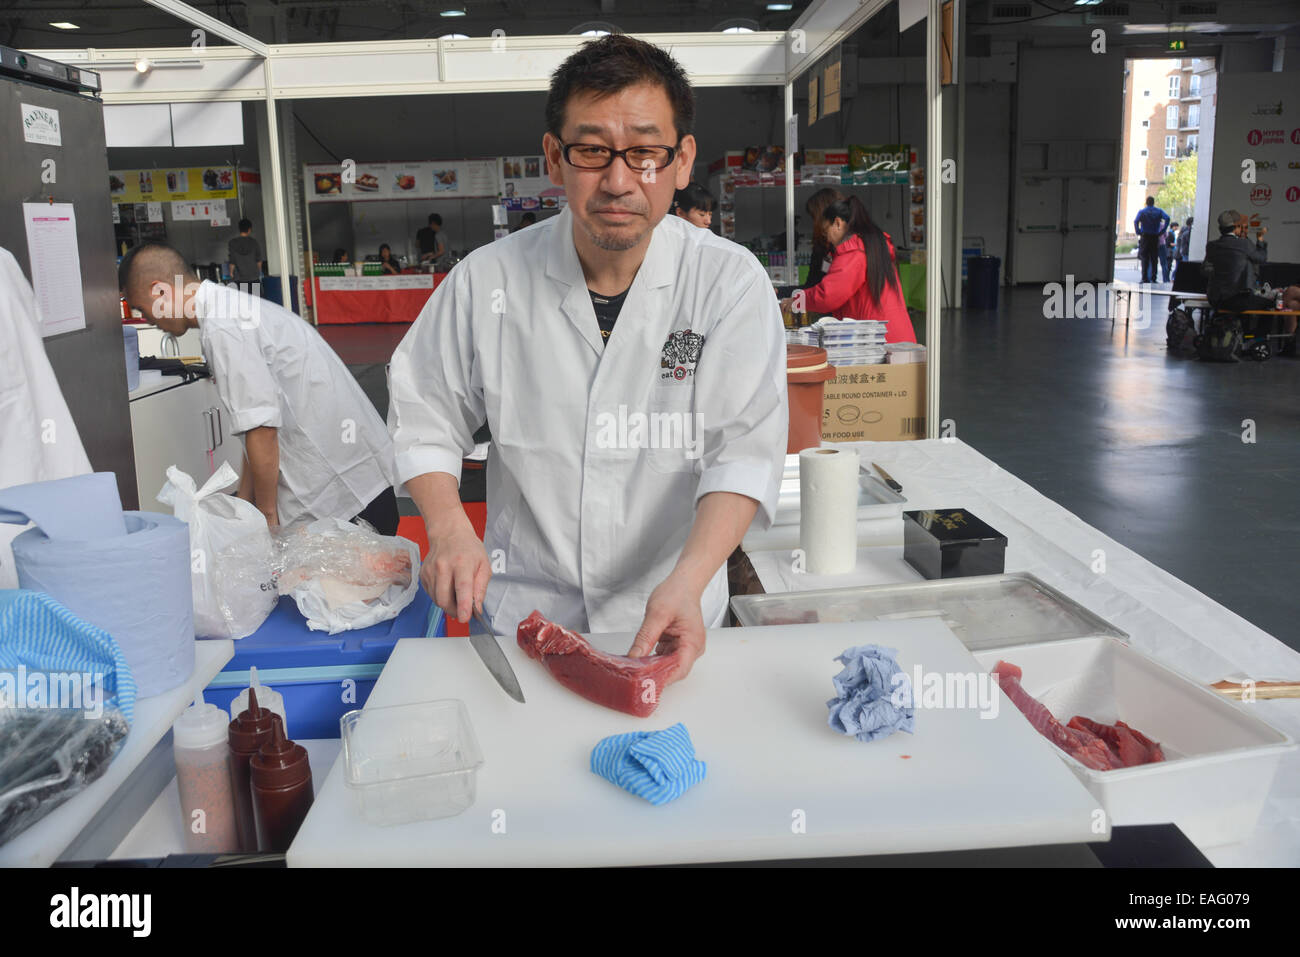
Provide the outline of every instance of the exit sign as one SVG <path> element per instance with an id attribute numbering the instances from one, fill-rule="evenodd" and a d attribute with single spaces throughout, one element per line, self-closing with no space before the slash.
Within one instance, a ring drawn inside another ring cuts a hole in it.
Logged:
<path id="1" fill-rule="evenodd" d="M 1186 44 L 1185 40 L 1170 40 L 1168 43 L 1168 51 L 1174 52 L 1183 51 L 1186 49 Z"/>

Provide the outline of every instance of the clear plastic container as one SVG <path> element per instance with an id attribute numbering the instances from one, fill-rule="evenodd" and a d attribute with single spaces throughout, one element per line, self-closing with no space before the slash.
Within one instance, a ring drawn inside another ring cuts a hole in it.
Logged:
<path id="1" fill-rule="evenodd" d="M 363 818 L 370 823 L 386 826 L 457 815 L 473 805 L 476 795 L 476 775 L 484 760 L 463 702 L 455 698 L 421 703 L 350 711 L 340 718 L 345 784 L 352 793 Z"/>

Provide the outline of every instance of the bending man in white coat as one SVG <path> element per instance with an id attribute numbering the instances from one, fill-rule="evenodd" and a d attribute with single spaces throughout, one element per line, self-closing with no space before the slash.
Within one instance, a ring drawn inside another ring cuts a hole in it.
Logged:
<path id="1" fill-rule="evenodd" d="M 201 282 L 172 246 L 153 241 L 131 249 L 119 267 L 119 285 L 129 304 L 175 337 L 196 327 L 216 388 L 231 417 L 230 431 L 243 437 L 245 451 L 238 496 L 255 504 L 272 527 L 329 518 L 364 518 L 383 535 L 395 535 L 399 518 L 393 487 L 393 448 L 382 418 L 342 361 L 311 324 L 275 303 L 206 280 Z"/>
<path id="2" fill-rule="evenodd" d="M 747 250 L 667 214 L 676 190 L 688 183 L 696 155 L 693 94 L 681 66 L 657 47 L 624 35 L 610 35 L 586 44 L 552 75 L 543 141 L 551 181 L 565 190 L 568 207 L 559 215 L 479 249 L 457 266 L 432 297 L 392 357 L 389 425 L 394 437 L 398 475 L 423 514 L 431 547 L 421 579 L 439 606 L 463 622 L 481 602 L 498 633 L 511 635 L 532 609 L 575 631 L 637 631 L 630 655 L 682 651 L 681 679 L 704 648 L 705 628 L 722 624 L 728 598 L 725 563 L 760 509 L 765 527 L 776 509 L 788 423 L 783 325 L 765 270 Z M 478 540 L 458 500 L 461 461 L 485 419 L 491 431 L 485 543 Z"/>

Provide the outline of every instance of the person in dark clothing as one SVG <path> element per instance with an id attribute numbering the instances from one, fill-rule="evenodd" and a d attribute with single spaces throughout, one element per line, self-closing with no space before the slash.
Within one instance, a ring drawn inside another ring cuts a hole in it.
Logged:
<path id="1" fill-rule="evenodd" d="M 256 239 L 251 236 L 252 222 L 246 218 L 238 222 L 239 236 L 228 241 L 228 260 L 232 266 L 232 277 L 237 283 L 251 283 L 260 281 L 263 262 L 262 252 Z"/>
<path id="2" fill-rule="evenodd" d="M 1154 197 L 1149 196 L 1146 200 L 1146 205 L 1137 215 L 1134 221 L 1135 231 L 1139 238 L 1138 252 L 1141 269 L 1141 283 L 1153 283 L 1157 281 L 1157 268 L 1159 257 L 1159 245 L 1169 224 L 1169 217 L 1163 210 L 1156 206 Z"/>
<path id="3" fill-rule="evenodd" d="M 1158 250 L 1159 263 L 1162 277 L 1162 283 L 1169 283 L 1171 264 L 1175 258 L 1176 250 L 1175 245 L 1178 222 L 1171 222 L 1167 231 L 1161 235 Z"/>
<path id="4" fill-rule="evenodd" d="M 442 228 L 442 217 L 438 214 L 429 214 L 427 226 L 417 231 L 416 238 L 419 251 L 419 263 L 437 262 L 446 252 L 446 248 L 439 234 Z"/>
<path id="5" fill-rule="evenodd" d="M 399 275 L 402 268 L 400 262 L 392 256 L 391 249 L 388 244 L 382 244 L 379 248 L 379 260 L 383 275 Z"/>
<path id="6" fill-rule="evenodd" d="M 670 211 L 698 227 L 707 229 L 711 226 L 713 210 L 715 203 L 714 198 L 704 187 L 692 181 L 685 187 L 676 191 Z"/>
<path id="7" fill-rule="evenodd" d="M 1220 213 L 1218 221 L 1221 237 L 1206 244 L 1205 263 L 1210 272 L 1207 288 L 1207 299 L 1216 309 L 1228 312 L 1275 309 L 1275 299 L 1255 294 L 1255 265 L 1267 262 L 1267 244 L 1262 241 L 1268 227 L 1257 228 L 1254 244 L 1247 239 L 1249 220 L 1234 209 Z M 1300 286 L 1292 285 L 1283 291 L 1283 307 L 1288 310 L 1300 309 Z M 1294 334 L 1296 327 L 1296 316 L 1286 316 L 1284 329 L 1287 334 Z"/>
<path id="8" fill-rule="evenodd" d="M 1192 228 L 1194 221 L 1194 217 L 1189 216 L 1186 222 L 1178 234 L 1176 243 L 1177 253 L 1177 257 L 1179 261 L 1187 261 L 1190 257 L 1189 251 Z"/>

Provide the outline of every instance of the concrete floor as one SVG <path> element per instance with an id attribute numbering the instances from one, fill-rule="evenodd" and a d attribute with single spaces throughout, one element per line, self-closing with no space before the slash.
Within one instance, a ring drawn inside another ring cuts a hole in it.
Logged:
<path id="1" fill-rule="evenodd" d="M 951 313 L 943 318 L 941 415 L 955 420 L 957 436 L 1089 523 L 1294 648 L 1300 649 L 1300 588 L 1295 580 L 1300 567 L 1300 361 L 1284 358 L 1221 365 L 1170 356 L 1165 350 L 1164 305 L 1144 330 L 1100 319 L 1044 319 L 1041 289 L 1002 289 L 998 311 Z M 1254 443 L 1243 442 L 1244 420 L 1254 420 Z"/>
<path id="2" fill-rule="evenodd" d="M 1300 543 L 1300 360 L 1278 357 L 1263 363 L 1211 364 L 1171 356 L 1165 351 L 1164 300 L 1156 300 L 1157 314 L 1146 329 L 1095 319 L 1045 319 L 1040 288 L 1002 289 L 998 311 L 946 314 L 943 332 L 942 417 L 954 420 L 958 436 L 1089 523 L 1291 646 L 1300 650 Z M 322 327 L 383 414 L 388 404 L 383 362 L 406 327 Z M 1122 263 L 1116 277 L 1137 281 L 1135 264 Z M 1254 421 L 1255 442 L 1243 442 L 1243 421 Z"/>

